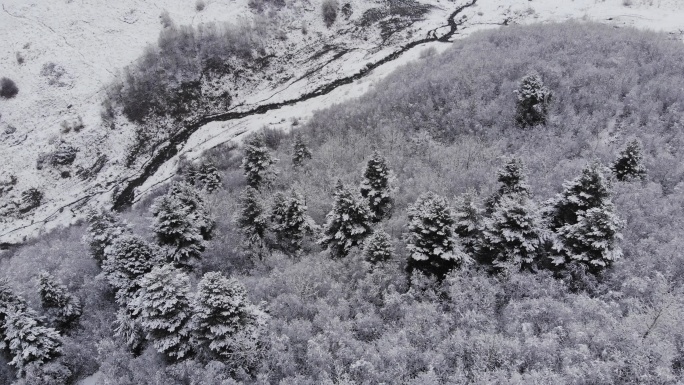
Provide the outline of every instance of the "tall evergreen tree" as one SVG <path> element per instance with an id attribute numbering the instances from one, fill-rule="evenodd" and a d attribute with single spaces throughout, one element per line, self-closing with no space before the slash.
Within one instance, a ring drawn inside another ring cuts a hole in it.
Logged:
<path id="1" fill-rule="evenodd" d="M 125 235 L 118 238 L 108 250 L 107 254 L 107 258 L 103 264 L 103 272 L 107 280 L 116 291 L 116 299 L 120 306 L 127 306 L 130 301 L 134 298 L 140 288 L 139 283 L 139 279 L 154 268 L 162 263 L 158 250 L 141 238 L 135 235 Z"/>
<path id="2" fill-rule="evenodd" d="M 47 312 L 49 321 L 60 329 L 65 329 L 70 327 L 82 314 L 82 308 L 79 300 L 68 292 L 67 287 L 62 284 L 53 276 L 47 272 L 42 272 L 39 276 L 39 287 L 42 306 Z"/>
<path id="3" fill-rule="evenodd" d="M 497 171 L 497 179 L 500 184 L 496 192 L 490 197 L 486 203 L 487 212 L 491 212 L 501 198 L 505 196 L 516 195 L 530 196 L 530 191 L 525 172 L 525 167 L 522 161 L 518 158 L 509 158 L 504 164 L 502 168 Z"/>
<path id="4" fill-rule="evenodd" d="M 408 212 L 409 220 L 408 249 L 410 254 L 407 267 L 410 273 L 416 269 L 425 273 L 442 278 L 451 270 L 462 263 L 466 257 L 456 239 L 453 232 L 454 219 L 446 199 L 431 192 L 420 195 L 414 205 L 410 206 Z"/>
<path id="5" fill-rule="evenodd" d="M 293 152 L 292 162 L 295 168 L 303 166 L 306 161 L 312 158 L 312 154 L 305 142 L 301 133 L 297 132 L 294 137 Z"/>
<path id="6" fill-rule="evenodd" d="M 266 321 L 266 314 L 258 307 L 249 303 L 245 289 L 237 280 L 225 277 L 216 271 L 205 274 L 198 284 L 197 294 L 193 303 L 192 329 L 197 342 L 207 356 L 215 357 L 228 362 L 234 367 L 241 367 L 246 368 L 253 367 L 257 360 L 261 345 L 260 344 Z"/>
<path id="7" fill-rule="evenodd" d="M 563 226 L 576 224 L 578 220 L 578 215 L 592 208 L 599 207 L 610 201 L 610 183 L 604 176 L 601 165 L 597 163 L 593 163 L 583 169 L 581 175 L 577 178 L 563 184 L 564 190 L 554 198 L 549 201 L 545 210 L 550 229 L 556 231 Z"/>
<path id="8" fill-rule="evenodd" d="M 175 183 L 166 195 L 157 198 L 151 210 L 156 220 L 153 227 L 160 245 L 171 247 L 172 251 L 169 257 L 177 266 L 191 268 L 195 265 L 205 247 L 205 241 L 210 239 L 214 224 L 204 199 L 197 189 L 186 183 Z"/>
<path id="9" fill-rule="evenodd" d="M 105 260 L 105 249 L 113 243 L 116 238 L 124 234 L 130 234 L 130 228 L 110 212 L 102 209 L 93 209 L 88 212 L 87 217 L 88 224 L 86 239 L 89 245 L 93 258 L 100 264 Z"/>
<path id="10" fill-rule="evenodd" d="M 246 246 L 250 248 L 254 247 L 261 249 L 263 246 L 265 234 L 268 227 L 268 223 L 263 202 L 258 191 L 252 187 L 246 187 L 240 195 L 240 210 L 237 220 L 237 224 L 240 229 L 242 235 Z"/>
<path id="11" fill-rule="evenodd" d="M 459 238 L 463 247 L 464 252 L 473 256 L 478 248 L 478 242 L 480 235 L 480 229 L 482 218 L 482 211 L 478 206 L 473 192 L 468 192 L 463 194 L 458 198 L 454 212 L 454 232 Z"/>
<path id="12" fill-rule="evenodd" d="M 578 215 L 577 224 L 561 227 L 558 231 L 558 236 L 562 246 L 561 253 L 565 254 L 569 260 L 586 264 L 590 272 L 597 273 L 609 266 L 622 257 L 622 251 L 618 243 L 622 237 L 620 233 L 623 223 L 617 216 L 613 204 L 608 202 L 601 206 L 592 208 Z"/>
<path id="13" fill-rule="evenodd" d="M 271 167 L 277 160 L 273 158 L 265 143 L 264 137 L 262 133 L 258 133 L 247 140 L 244 147 L 244 155 L 242 165 L 247 182 L 250 187 L 258 190 L 264 185 L 270 183 L 270 177 L 272 173 Z"/>
<path id="14" fill-rule="evenodd" d="M 384 230 L 376 230 L 366 242 L 364 252 L 365 260 L 373 264 L 388 261 L 392 259 L 394 254 L 394 250 L 390 241 L 390 237 Z"/>
<path id="15" fill-rule="evenodd" d="M 327 221 L 323 230 L 324 234 L 322 238 L 319 242 L 325 249 L 329 249 L 332 256 L 336 258 L 346 256 L 352 248 L 361 245 L 366 237 L 372 233 L 372 229 L 370 225 L 372 215 L 367 207 L 344 186 L 341 181 L 338 181 L 334 195 L 335 201 L 332 209 L 327 215 Z"/>
<path id="16" fill-rule="evenodd" d="M 147 332 L 148 339 L 152 341 L 157 351 L 175 359 L 182 359 L 191 353 L 190 332 L 188 325 L 191 315 L 189 291 L 190 291 L 190 280 L 186 273 L 167 264 L 153 269 L 140 279 L 140 289 L 131 304 L 132 314 L 139 319 L 141 327 Z"/>
<path id="17" fill-rule="evenodd" d="M 5 328 L 6 340 L 11 354 L 13 358 L 10 364 L 18 369 L 21 374 L 26 366 L 31 363 L 35 363 L 41 365 L 59 356 L 62 351 L 62 344 L 60 334 L 52 328 L 41 326 L 39 316 L 32 310 L 28 308 L 24 308 L 12 307 L 7 314 L 5 322 Z"/>
<path id="18" fill-rule="evenodd" d="M 563 265 L 568 262 L 573 261 L 584 263 L 589 267 L 591 272 L 596 273 L 620 257 L 621 253 L 617 243 L 621 236 L 618 232 L 622 225 L 615 213 L 615 209 L 610 199 L 610 183 L 603 175 L 602 168 L 599 164 L 595 163 L 584 169 L 579 177 L 564 184 L 564 191 L 549 202 L 546 211 L 546 215 L 549 226 L 555 233 L 557 237 L 554 247 L 556 254 L 552 261 L 556 265 Z"/>
<path id="19" fill-rule="evenodd" d="M 630 142 L 624 150 L 620 154 L 611 167 L 614 174 L 619 181 L 625 181 L 640 180 L 646 178 L 646 169 L 643 163 L 643 157 L 640 143 L 636 140 Z"/>
<path id="20" fill-rule="evenodd" d="M 392 176 L 386 159 L 380 155 L 377 151 L 373 151 L 373 155 L 369 161 L 363 174 L 363 180 L 361 183 L 361 196 L 365 198 L 368 202 L 368 207 L 373 215 L 373 222 L 378 222 L 392 215 L 392 208 L 394 204 L 390 184 Z"/>
<path id="21" fill-rule="evenodd" d="M 0 352 L 7 349 L 6 338 L 6 328 L 5 326 L 8 314 L 12 311 L 17 310 L 23 310 L 27 307 L 24 299 L 15 294 L 11 288 L 8 281 L 4 278 L 0 278 Z"/>
<path id="22" fill-rule="evenodd" d="M 523 128 L 540 124 L 545 124 L 547 119 L 549 105 L 552 98 L 552 93 L 543 83 L 539 75 L 535 74 L 528 74 L 521 81 L 519 88 L 515 91 L 517 95 L 516 112 L 515 118 L 518 125 Z"/>
<path id="23" fill-rule="evenodd" d="M 491 216 L 485 219 L 482 227 L 478 253 L 481 262 L 492 265 L 498 270 L 510 267 L 522 268 L 531 266 L 541 251 L 542 246 L 540 221 L 537 208 L 531 200 L 524 194 L 514 194 L 503 196 L 493 209 Z"/>
<path id="24" fill-rule="evenodd" d="M 144 346 L 145 338 L 145 333 L 139 321 L 133 313 L 131 308 L 129 306 L 125 306 L 119 308 L 116 314 L 116 318 L 114 322 L 114 335 L 121 338 L 131 351 L 139 353 Z"/>
<path id="25" fill-rule="evenodd" d="M 313 221 L 307 214 L 307 208 L 301 195 L 293 190 L 290 197 L 285 197 L 285 195 L 279 192 L 274 196 L 270 219 L 272 224 L 271 229 L 275 234 L 277 243 L 285 252 L 297 254 L 301 251 L 302 246 L 302 242 L 306 234 L 313 234 L 317 227 Z"/>

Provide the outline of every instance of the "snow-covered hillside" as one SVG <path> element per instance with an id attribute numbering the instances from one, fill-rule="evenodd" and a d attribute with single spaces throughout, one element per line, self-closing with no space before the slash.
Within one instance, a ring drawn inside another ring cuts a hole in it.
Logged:
<path id="1" fill-rule="evenodd" d="M 106 86 L 116 80 L 120 70 L 140 57 L 148 44 L 155 42 L 162 27 L 160 17 L 165 10 L 177 25 L 198 25 L 212 22 L 263 23 L 265 16 L 249 8 L 247 0 L 207 0 L 203 9 L 188 0 L 124 0 L 113 2 L 101 0 L 3 0 L 0 15 L 0 77 L 12 78 L 19 87 L 19 94 L 11 99 L 0 99 L 0 161 L 3 165 L 0 174 L 0 243 L 16 243 L 58 225 L 67 224 L 80 218 L 87 204 L 100 203 L 109 204 L 113 193 L 124 188 L 143 171 L 155 154 L 143 154 L 130 168 L 125 166 L 126 149 L 133 140 L 133 125 L 123 123 L 113 130 L 103 125 L 101 115 Z M 287 1 L 288 6 L 273 14 L 273 40 L 267 43 L 274 63 L 235 92 L 230 113 L 247 116 L 228 120 L 219 118 L 197 129 L 186 142 L 177 143 L 181 152 L 166 162 L 139 186 L 138 196 L 173 175 L 180 154 L 194 159 L 204 150 L 266 125 L 289 130 L 293 120 L 306 120 L 314 111 L 362 94 L 396 67 L 410 60 L 418 60 L 427 47 L 448 48 L 448 42 L 428 41 L 447 36 L 458 23 L 455 39 L 481 29 L 516 23 L 559 21 L 573 19 L 605 22 L 620 27 L 630 26 L 664 31 L 680 41 L 684 36 L 684 2 L 680 0 L 580 0 L 559 2 L 555 0 L 479 0 L 450 20 L 456 10 L 468 4 L 470 0 L 441 0 L 401 1 L 425 14 L 406 20 L 384 12 L 372 23 L 365 23 L 369 11 L 386 9 L 388 1 L 340 1 L 341 7 L 348 3 L 352 12 L 348 15 L 341 13 L 329 29 L 321 17 L 321 0 Z M 38 165 L 46 154 L 67 146 L 76 149 L 76 157 L 72 165 Z M 22 201 L 22 193 L 35 187 L 44 194 L 40 206 L 29 210 Z M 424 41 L 395 58 L 393 54 L 417 41 Z M 274 106 L 264 111 L 257 111 L 264 104 Z M 295 102 L 306 94 L 306 100 Z"/>

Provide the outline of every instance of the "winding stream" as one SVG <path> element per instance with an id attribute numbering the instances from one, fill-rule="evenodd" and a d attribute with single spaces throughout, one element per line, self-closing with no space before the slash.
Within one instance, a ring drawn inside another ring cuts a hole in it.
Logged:
<path id="1" fill-rule="evenodd" d="M 456 19 L 464 10 L 476 4 L 477 0 L 471 1 L 455 9 L 450 15 L 447 21 L 449 31 L 439 37 L 434 30 L 430 31 L 426 38 L 410 42 L 398 50 L 379 60 L 370 64 L 355 74 L 335 80 L 297 98 L 280 102 L 260 105 L 250 110 L 238 112 L 229 112 L 205 116 L 194 123 L 186 127 L 171 137 L 161 149 L 157 150 L 153 156 L 144 166 L 140 175 L 128 181 L 125 186 L 113 201 L 113 210 L 120 211 L 130 206 L 134 201 L 136 188 L 141 186 L 158 171 L 161 166 L 179 153 L 183 145 L 187 142 L 191 135 L 208 123 L 220 121 L 224 122 L 247 117 L 252 115 L 263 114 L 269 111 L 292 105 L 327 94 L 341 86 L 351 83 L 366 76 L 372 71 L 382 65 L 396 59 L 404 53 L 420 45 L 433 42 L 449 42 L 461 24 Z"/>

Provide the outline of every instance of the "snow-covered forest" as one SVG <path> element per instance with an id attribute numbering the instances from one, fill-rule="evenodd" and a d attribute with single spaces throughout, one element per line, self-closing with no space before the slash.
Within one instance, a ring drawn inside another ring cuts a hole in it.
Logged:
<path id="1" fill-rule="evenodd" d="M 667 34 L 573 20 L 565 23 L 504 26 L 452 41 L 445 50 L 423 49 L 417 60 L 399 68 L 361 96 L 313 113 L 308 121 L 288 120 L 286 130 L 267 126 L 206 150 L 198 157 L 180 156 L 172 176 L 142 194 L 135 188 L 87 206 L 87 215 L 73 225 L 50 231 L 0 254 L 0 384 L 32 385 L 87 384 L 115 385 L 306 384 L 684 384 L 684 189 L 684 45 Z M 150 51 L 111 86 L 102 106 L 104 123 L 136 127 L 122 162 L 141 162 L 140 154 L 148 154 L 232 106 L 233 101 L 208 83 L 238 80 L 231 66 L 252 66 L 264 53 L 258 33 L 244 25 L 239 29 L 200 30 L 177 28 L 162 31 L 159 51 Z M 317 16 L 329 27 L 345 15 L 344 3 L 326 0 Z M 65 144 L 44 165 L 58 169 L 73 155 Z M 40 191 L 26 190 L 19 211 L 41 200 Z M 284 6 L 283 1 L 249 1 L 255 10 Z M 13 88 L 7 82 L 0 96 L 10 100 Z M 250 72 L 242 84 L 257 84 Z M 229 60 L 230 72 L 219 65 Z"/>

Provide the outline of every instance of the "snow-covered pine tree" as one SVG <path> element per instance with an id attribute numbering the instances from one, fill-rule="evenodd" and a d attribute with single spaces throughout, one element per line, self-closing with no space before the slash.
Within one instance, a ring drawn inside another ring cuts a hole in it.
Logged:
<path id="1" fill-rule="evenodd" d="M 391 260 L 394 254 L 394 249 L 391 243 L 389 235 L 385 231 L 380 229 L 375 231 L 366 242 L 364 252 L 365 260 L 373 264 L 375 264 Z"/>
<path id="2" fill-rule="evenodd" d="M 578 215 L 578 223 L 561 227 L 557 233 L 565 253 L 571 261 L 576 261 L 586 264 L 592 273 L 597 273 L 610 266 L 622 256 L 622 251 L 618 243 L 622 237 L 620 233 L 623 223 L 615 213 L 615 209 L 612 203 L 606 202 L 602 206 L 592 208 Z"/>
<path id="3" fill-rule="evenodd" d="M 374 151 L 372 156 L 367 164 L 360 187 L 360 191 L 363 198 L 367 200 L 369 208 L 373 216 L 373 221 L 378 222 L 391 216 L 394 201 L 391 190 L 391 185 L 392 175 L 385 158 L 380 155 L 378 151 Z"/>
<path id="4" fill-rule="evenodd" d="M 271 166 L 278 160 L 273 158 L 265 144 L 263 133 L 258 133 L 247 140 L 244 147 L 242 165 L 247 182 L 249 186 L 258 190 L 263 186 L 270 183 L 272 171 Z"/>
<path id="5" fill-rule="evenodd" d="M 133 316 L 137 318 L 157 351 L 174 359 L 182 359 L 188 356 L 192 350 L 190 342 L 190 332 L 188 325 L 191 315 L 189 291 L 190 291 L 190 281 L 187 274 L 171 265 L 167 264 L 155 268 L 140 279 L 140 289 L 129 307 Z"/>
<path id="6" fill-rule="evenodd" d="M 603 167 L 597 163 L 593 163 L 583 169 L 581 175 L 573 180 L 563 184 L 563 191 L 548 202 L 544 212 L 547 219 L 551 230 L 556 231 L 563 226 L 576 224 L 578 220 L 578 216 L 592 208 L 599 207 L 610 201 L 610 184 L 603 174 Z"/>
<path id="7" fill-rule="evenodd" d="M 6 339 L 11 355 L 13 358 L 10 364 L 18 369 L 21 375 L 27 365 L 31 363 L 43 364 L 59 356 L 62 350 L 62 345 L 61 338 L 58 332 L 52 328 L 41 326 L 40 319 L 36 313 L 29 308 L 10 307 L 5 323 L 5 329 Z"/>
<path id="8" fill-rule="evenodd" d="M 114 323 L 114 335 L 121 338 L 131 351 L 135 352 L 139 352 L 144 345 L 145 339 L 145 333 L 139 322 L 132 313 L 132 309 L 127 306 L 118 309 Z"/>
<path id="9" fill-rule="evenodd" d="M 304 202 L 304 198 L 300 194 L 293 190 L 288 198 L 281 192 L 276 193 L 273 200 L 270 219 L 271 223 L 271 229 L 276 236 L 276 240 L 280 248 L 287 253 L 298 254 L 301 250 L 302 246 L 302 242 L 306 234 L 313 234 L 317 227 L 314 222 L 307 214 L 307 208 Z"/>
<path id="10" fill-rule="evenodd" d="M 82 315 L 82 308 L 79 300 L 68 292 L 67 287 L 62 284 L 53 276 L 44 270 L 39 276 L 39 288 L 42 306 L 47 311 L 48 321 L 59 329 L 67 329 Z"/>
<path id="11" fill-rule="evenodd" d="M 611 168 L 618 181 L 627 181 L 640 180 L 646 178 L 646 169 L 643 163 L 643 157 L 640 143 L 636 140 L 630 142 L 624 150 L 620 153 L 618 157 L 612 165 Z"/>
<path id="12" fill-rule="evenodd" d="M 500 184 L 498 189 L 487 201 L 485 205 L 489 213 L 503 196 L 512 195 L 514 194 L 519 195 L 530 196 L 530 192 L 525 173 L 525 167 L 521 159 L 513 157 L 506 160 L 502 168 L 497 171 L 497 180 Z"/>
<path id="13" fill-rule="evenodd" d="M 116 299 L 120 306 L 125 307 L 135 296 L 140 287 L 139 284 L 139 279 L 154 268 L 162 263 L 162 259 L 159 254 L 159 252 L 155 247 L 136 235 L 124 235 L 116 239 L 112 246 L 107 249 L 107 257 L 103 265 L 103 273 L 108 281 L 116 291 Z"/>
<path id="14" fill-rule="evenodd" d="M 306 161 L 312 158 L 312 154 L 308 147 L 304 141 L 302 134 L 300 132 L 296 132 L 294 138 L 293 150 L 292 163 L 295 168 L 303 166 Z"/>
<path id="15" fill-rule="evenodd" d="M 604 176 L 602 168 L 597 162 L 585 168 L 579 177 L 564 184 L 564 190 L 547 204 L 546 217 L 550 228 L 558 236 L 553 247 L 556 253 L 552 260 L 554 265 L 561 266 L 570 261 L 578 261 L 586 264 L 591 272 L 596 273 L 613 262 L 621 256 L 621 251 L 617 243 L 621 237 L 619 231 L 622 225 L 621 221 L 617 216 L 610 198 L 610 183 Z"/>
<path id="16" fill-rule="evenodd" d="M 463 194 L 457 199 L 454 214 L 454 232 L 459 238 L 463 247 L 464 252 L 472 256 L 477 252 L 480 233 L 480 227 L 482 219 L 482 211 L 477 204 L 474 192 L 468 192 Z"/>
<path id="17" fill-rule="evenodd" d="M 5 325 L 8 313 L 13 310 L 17 309 L 22 310 L 26 308 L 26 304 L 24 299 L 15 294 L 11 288 L 8 281 L 4 278 L 0 278 L 0 352 L 5 350 L 7 347 Z"/>
<path id="18" fill-rule="evenodd" d="M 85 238 L 90 248 L 93 258 L 100 264 L 105 260 L 105 249 L 112 244 L 116 238 L 124 234 L 130 234 L 130 228 L 110 212 L 102 209 L 92 209 L 87 214 L 87 220 L 89 224 L 87 230 L 87 234 Z"/>
<path id="19" fill-rule="evenodd" d="M 160 245 L 169 246 L 172 250 L 169 257 L 178 267 L 193 268 L 205 247 L 205 241 L 210 239 L 214 224 L 204 199 L 198 190 L 186 183 L 175 183 L 167 194 L 156 199 L 152 209 L 155 220 L 153 227 Z"/>
<path id="20" fill-rule="evenodd" d="M 239 199 L 240 209 L 236 221 L 242 235 L 244 243 L 247 248 L 257 248 L 259 251 L 264 245 L 264 237 L 269 225 L 265 213 L 265 208 L 261 197 L 258 191 L 252 187 L 247 186 L 242 192 Z"/>
<path id="21" fill-rule="evenodd" d="M 259 307 L 249 303 L 245 289 L 237 280 L 224 277 L 220 272 L 211 272 L 205 274 L 198 284 L 197 293 L 193 303 L 193 312 L 191 324 L 194 337 L 206 356 L 218 358 L 231 364 L 234 369 L 243 368 L 247 371 L 257 363 L 267 316 Z"/>
<path id="22" fill-rule="evenodd" d="M 521 81 L 519 88 L 514 92 L 517 94 L 516 113 L 515 119 L 518 125 L 523 128 L 540 124 L 545 124 L 547 119 L 549 105 L 552 98 L 552 93 L 543 83 L 539 75 L 534 73 L 525 76 Z"/>
<path id="23" fill-rule="evenodd" d="M 446 199 L 431 192 L 427 192 L 420 196 L 414 205 L 410 206 L 408 212 L 409 220 L 408 249 L 410 254 L 407 266 L 409 273 L 417 269 L 427 274 L 433 275 L 442 279 L 448 272 L 462 263 L 466 257 L 453 233 L 454 219 Z"/>
<path id="24" fill-rule="evenodd" d="M 526 194 L 511 194 L 502 196 L 493 209 L 491 216 L 484 219 L 481 232 L 478 254 L 481 263 L 492 265 L 497 271 L 513 267 L 519 269 L 532 266 L 542 249 L 542 231 L 537 207 Z"/>
<path id="25" fill-rule="evenodd" d="M 366 237 L 372 233 L 372 229 L 370 225 L 372 215 L 366 205 L 338 180 L 336 187 L 336 191 L 334 195 L 335 201 L 332 210 L 326 215 L 327 221 L 323 230 L 324 236 L 318 241 L 324 248 L 330 250 L 331 254 L 334 258 L 344 257 L 349 253 L 352 248 L 361 245 Z"/>
<path id="26" fill-rule="evenodd" d="M 204 190 L 209 193 L 210 193 L 218 189 L 221 185 L 221 177 L 215 165 L 210 162 L 203 162 L 197 167 L 190 166 L 186 173 L 185 180 L 191 185 L 200 190 Z"/>

